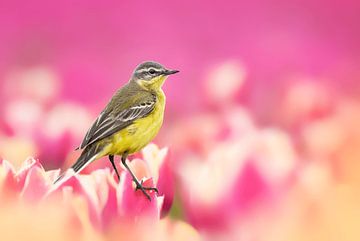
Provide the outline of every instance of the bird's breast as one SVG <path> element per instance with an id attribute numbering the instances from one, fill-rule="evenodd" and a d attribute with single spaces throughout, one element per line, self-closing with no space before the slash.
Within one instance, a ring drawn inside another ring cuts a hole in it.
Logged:
<path id="1" fill-rule="evenodd" d="M 140 150 L 150 142 L 152 141 L 159 131 L 162 125 L 165 107 L 165 97 L 162 91 L 159 93 L 157 93 L 157 101 L 155 105 L 154 110 L 148 115 L 135 121 L 130 125 L 114 135 L 113 146 L 111 152 L 121 155 L 122 153 L 126 151 L 130 154 L 136 152 Z"/>

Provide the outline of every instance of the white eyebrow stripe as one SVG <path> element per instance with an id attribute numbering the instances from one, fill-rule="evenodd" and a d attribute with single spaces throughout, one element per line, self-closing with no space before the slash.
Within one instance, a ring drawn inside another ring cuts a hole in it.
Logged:
<path id="1" fill-rule="evenodd" d="M 151 69 L 153 69 L 157 72 L 161 72 L 162 70 L 163 69 L 159 69 L 154 67 L 150 67 L 146 69 L 140 69 L 135 72 L 140 74 L 141 73 L 147 72 Z"/>
<path id="2" fill-rule="evenodd" d="M 142 73 L 147 72 L 147 69 L 139 69 L 141 70 L 137 70 L 136 73 Z"/>

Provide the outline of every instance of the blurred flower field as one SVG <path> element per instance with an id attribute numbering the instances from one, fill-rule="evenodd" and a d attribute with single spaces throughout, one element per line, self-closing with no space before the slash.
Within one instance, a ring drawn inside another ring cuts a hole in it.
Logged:
<path id="1" fill-rule="evenodd" d="M 186 1 L 175 3 L 160 1 L 156 5 L 148 3 L 120 3 L 105 1 L 101 7 L 94 1 L 79 1 L 78 6 L 67 3 L 57 6 L 42 0 L 31 3 L 5 1 L 0 9 L 0 106 L 0 240 L 238 240 L 243 241 L 360 240 L 360 204 L 360 54 L 359 3 L 350 0 L 337 5 L 335 1 L 272 2 L 255 1 L 251 3 L 229 1 L 226 6 L 219 1 L 209 4 Z M 75 150 L 93 121 L 116 89 L 127 81 L 134 67 L 143 60 L 156 60 L 170 68 L 179 69 L 180 73 L 167 81 L 164 86 L 167 102 L 164 124 L 157 138 L 139 153 L 128 158 L 129 164 L 138 178 L 159 189 L 159 194 L 151 193 L 151 203 L 135 188 L 130 176 L 116 159 L 122 175 L 119 182 L 107 158 L 94 162 L 77 175 L 67 172 L 69 178 L 57 184 L 52 184 L 58 175 L 72 164 L 81 153 Z"/>

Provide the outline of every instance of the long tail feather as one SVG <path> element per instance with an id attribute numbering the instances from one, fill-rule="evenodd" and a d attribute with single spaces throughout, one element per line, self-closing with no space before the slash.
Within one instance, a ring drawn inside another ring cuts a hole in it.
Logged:
<path id="1" fill-rule="evenodd" d="M 87 147 L 86 147 L 78 159 L 73 165 L 71 168 L 74 170 L 75 174 L 79 173 L 82 170 L 89 164 L 96 159 L 98 155 L 101 150 L 98 145 L 91 145 Z M 64 177 L 64 173 L 63 173 L 55 180 L 54 184 L 60 180 Z"/>
<path id="2" fill-rule="evenodd" d="M 72 167 L 71 167 L 74 171 L 76 173 L 80 172 L 83 169 L 90 163 L 94 160 L 99 152 L 99 150 L 98 146 L 94 145 L 92 145 L 85 148 L 81 155 Z"/>

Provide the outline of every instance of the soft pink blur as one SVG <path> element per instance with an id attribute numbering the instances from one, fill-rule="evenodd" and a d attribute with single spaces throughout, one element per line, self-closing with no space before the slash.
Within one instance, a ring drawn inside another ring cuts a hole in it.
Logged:
<path id="1" fill-rule="evenodd" d="M 75 175 L 71 170 L 55 185 L 54 182 L 60 174 L 59 170 L 45 171 L 39 161 L 30 158 L 25 161 L 18 170 L 10 163 L 5 160 L 0 160 L 0 210 L 4 219 L 0 219 L 0 228 L 2 240 L 24 240 L 26 236 L 28 240 L 46 240 L 54 233 L 52 240 L 67 240 L 75 236 L 88 238 L 94 235 L 100 240 L 111 232 L 109 239 L 115 238 L 118 233 L 117 227 L 121 227 L 123 240 L 128 240 L 133 237 L 138 240 L 147 240 L 145 236 L 135 234 L 132 232 L 147 232 L 159 229 L 155 236 L 164 236 L 163 239 L 172 239 L 173 235 L 182 232 L 184 237 L 188 236 L 192 240 L 199 240 L 199 236 L 193 228 L 184 222 L 172 221 L 167 218 L 160 222 L 160 217 L 166 207 L 164 200 L 172 198 L 168 191 L 162 189 L 161 184 L 163 173 L 162 167 L 165 163 L 166 149 L 159 149 L 154 145 L 150 145 L 144 151 L 144 159 L 136 159 L 129 164 L 139 180 L 143 180 L 143 185 L 157 187 L 160 195 L 156 195 L 154 191 L 149 191 L 150 201 L 140 190 L 136 191 L 129 173 L 123 169 L 120 173 L 122 180 L 118 183 L 108 169 L 101 169 L 94 171 L 89 175 Z M 167 227 L 177 226 L 180 231 L 174 231 L 162 228 L 163 224 Z M 35 229 L 41 229 L 43 233 L 38 233 Z M 43 218 L 50 218 L 47 224 Z M 15 229 L 22 230 L 17 233 Z M 12 211 L 15 215 L 10 215 Z"/>
<path id="2" fill-rule="evenodd" d="M 51 220 L 62 228 L 47 231 L 64 240 L 67 236 L 61 226 L 74 216 L 79 218 L 71 224 L 82 227 L 84 238 L 115 240 L 123 230 L 131 230 L 135 233 L 127 239 L 147 239 L 143 232 L 153 232 L 158 239 L 253 240 L 358 240 L 360 236 L 358 228 L 360 204 L 360 27 L 360 2 L 351 0 L 337 1 L 214 1 L 135 1 L 131 2 L 103 1 L 51 2 L 43 0 L 25 1 L 2 1 L 0 7 L 0 159 L 4 160 L 0 169 L 0 190 L 14 190 L 27 200 L 25 204 L 0 207 L 0 229 L 7 230 L 18 222 L 29 222 L 25 214 L 33 216 L 39 213 L 39 219 L 33 219 L 39 225 L 43 224 L 42 218 Z M 111 166 L 106 158 L 93 163 L 83 171 L 95 179 L 79 182 L 83 177 L 67 180 L 81 199 L 70 199 L 77 207 L 89 201 L 85 192 L 109 193 L 114 198 L 120 188 L 127 197 L 121 206 L 97 201 L 102 204 L 76 214 L 67 206 L 62 214 L 56 202 L 45 202 L 43 207 L 31 208 L 50 186 L 55 171 L 44 171 L 69 167 L 79 155 L 75 150 L 93 121 L 115 91 L 128 80 L 135 66 L 144 60 L 155 60 L 170 68 L 181 70 L 178 74 L 170 77 L 164 86 L 167 102 L 164 125 L 156 139 L 143 152 L 130 158 L 139 176 L 150 178 L 147 182 L 158 187 L 163 200 L 160 216 L 165 218 L 146 228 L 117 218 L 113 215 L 122 209 L 121 217 L 149 211 L 140 208 L 142 200 L 133 192 L 130 179 L 125 177 L 117 185 L 112 173 L 102 168 Z M 26 189 L 20 176 L 13 180 L 4 170 L 9 167 L 14 176 L 29 156 L 36 159 Z M 105 208 L 101 215 L 96 211 L 99 206 Z M 6 221 L 9 216 L 13 217 L 13 224 Z"/>

